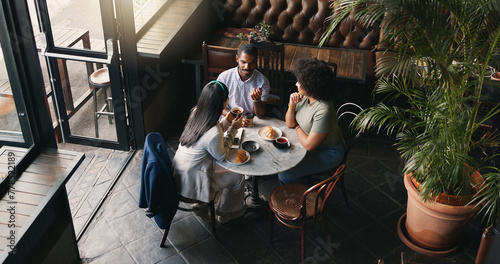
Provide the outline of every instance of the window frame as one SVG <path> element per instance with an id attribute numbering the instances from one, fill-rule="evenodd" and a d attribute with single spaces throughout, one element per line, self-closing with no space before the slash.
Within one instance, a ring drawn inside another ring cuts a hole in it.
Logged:
<path id="1" fill-rule="evenodd" d="M 16 105 L 16 110 L 21 116 L 20 120 L 23 137 L 24 142 L 16 141 L 9 137 L 4 137 L 0 138 L 0 145 L 14 146 L 26 148 L 27 151 L 23 157 L 17 157 L 16 163 L 16 168 L 13 175 L 16 179 L 29 165 L 42 150 L 46 148 L 57 148 L 57 144 L 55 138 L 50 115 L 48 111 L 47 99 L 33 31 L 29 17 L 29 10 L 26 1 L 12 1 L 2 0 L 0 3 L 0 39 L 13 95 Z M 6 191 L 9 180 L 6 178 L 0 184 L 0 190 Z M 27 20 L 29 23 L 22 23 Z M 0 193 L 1 197 L 5 193 Z"/>

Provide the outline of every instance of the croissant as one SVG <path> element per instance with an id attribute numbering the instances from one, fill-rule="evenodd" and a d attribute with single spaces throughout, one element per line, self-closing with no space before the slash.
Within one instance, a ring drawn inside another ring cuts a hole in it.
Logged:
<path id="1" fill-rule="evenodd" d="M 235 162 L 236 163 L 243 163 L 247 158 L 246 152 L 243 150 L 238 150 L 236 155 Z"/>
<path id="2" fill-rule="evenodd" d="M 268 139 L 274 139 L 274 129 L 270 126 L 268 126 L 264 128 L 263 133 Z"/>

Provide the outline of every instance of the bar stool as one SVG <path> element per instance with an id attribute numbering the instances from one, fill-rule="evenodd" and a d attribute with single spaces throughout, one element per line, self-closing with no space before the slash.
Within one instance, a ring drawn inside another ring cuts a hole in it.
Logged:
<path id="1" fill-rule="evenodd" d="M 89 78 L 89 82 L 92 87 L 93 93 L 94 111 L 95 133 L 95 137 L 99 138 L 98 124 L 98 120 L 101 115 L 105 115 L 109 117 L 108 118 L 109 124 L 113 124 L 112 120 L 114 117 L 112 102 L 112 98 L 110 95 L 108 98 L 108 93 L 107 91 L 110 86 L 110 82 L 108 68 L 102 68 L 95 71 L 91 74 Z M 104 89 L 104 104 L 98 111 L 97 93 L 98 89 Z"/>

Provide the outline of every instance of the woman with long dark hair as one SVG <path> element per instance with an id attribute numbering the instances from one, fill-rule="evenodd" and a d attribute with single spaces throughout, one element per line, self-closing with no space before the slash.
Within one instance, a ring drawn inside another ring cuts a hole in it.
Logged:
<path id="1" fill-rule="evenodd" d="M 242 216 L 246 210 L 246 206 L 244 202 L 244 189 L 245 183 L 243 175 L 227 171 L 215 164 L 215 160 L 223 160 L 230 149 L 237 131 L 242 125 L 242 117 L 235 119 L 229 113 L 219 121 L 221 111 L 228 106 L 228 91 L 226 85 L 218 81 L 212 81 L 203 88 L 197 106 L 192 109 L 191 113 L 180 139 L 180 143 L 173 160 L 173 176 L 178 189 L 182 196 L 208 203 L 216 196 L 218 201 L 216 208 L 217 220 L 222 223 L 228 222 L 230 219 Z"/>
<path id="2" fill-rule="evenodd" d="M 334 168 L 342 161 L 344 150 L 341 133 L 336 115 L 336 111 L 331 99 L 331 87 L 334 81 L 335 76 L 332 70 L 327 63 L 321 60 L 300 58 L 295 64 L 293 72 L 297 79 L 296 84 L 298 91 L 290 95 L 288 109 L 285 118 L 287 126 L 291 128 L 295 128 L 299 141 L 307 150 L 305 157 L 298 165 L 287 171 L 278 174 L 279 180 L 281 184 L 285 184 L 297 182 L 299 178 L 315 173 L 329 170 Z"/>

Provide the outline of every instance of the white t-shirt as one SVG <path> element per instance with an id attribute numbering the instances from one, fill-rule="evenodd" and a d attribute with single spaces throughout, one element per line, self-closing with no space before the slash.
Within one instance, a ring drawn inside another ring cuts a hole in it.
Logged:
<path id="1" fill-rule="evenodd" d="M 243 82 L 238 72 L 238 66 L 222 72 L 218 77 L 217 80 L 225 84 L 228 88 L 228 94 L 229 98 L 228 109 L 231 109 L 232 107 L 239 106 L 243 108 L 245 113 L 248 112 L 254 112 L 254 105 L 250 95 L 252 90 L 258 88 L 262 88 L 261 101 L 266 102 L 268 98 L 270 87 L 268 79 L 260 72 L 254 69 L 254 70 L 250 78 Z"/>

